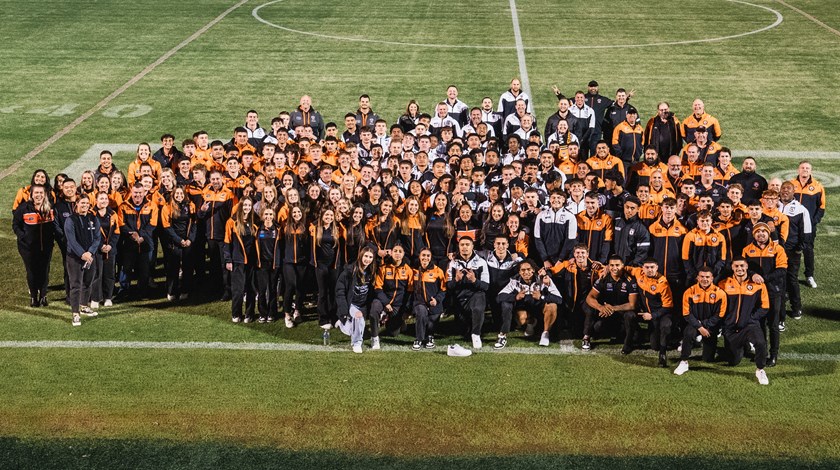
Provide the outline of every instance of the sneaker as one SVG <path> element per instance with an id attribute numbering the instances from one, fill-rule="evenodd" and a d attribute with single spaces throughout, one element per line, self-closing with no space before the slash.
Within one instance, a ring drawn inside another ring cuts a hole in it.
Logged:
<path id="1" fill-rule="evenodd" d="M 113 305 L 113 303 L 111 299 L 106 299 L 104 302 L 103 306 L 106 307 L 112 307 Z"/>
<path id="2" fill-rule="evenodd" d="M 100 307 L 99 302 L 95 301 L 91 301 L 90 304 L 90 308 L 93 310 L 95 310 L 99 308 Z"/>
<path id="3" fill-rule="evenodd" d="M 290 316 L 286 316 L 285 319 L 285 326 L 288 328 L 293 328 L 295 325 L 291 317 Z"/>
<path id="4" fill-rule="evenodd" d="M 534 328 L 535 330 L 535 323 L 529 323 L 526 323 L 525 330 L 523 335 L 526 337 L 530 337 L 534 335 L 535 333 Z"/>
<path id="5" fill-rule="evenodd" d="M 46 296 L 42 296 L 41 298 L 40 296 L 39 304 L 44 307 L 48 306 L 48 301 Z"/>
<path id="6" fill-rule="evenodd" d="M 293 320 L 295 323 L 299 323 L 301 319 L 301 315 L 299 311 L 296 308 L 293 312 Z"/>
<path id="7" fill-rule="evenodd" d="M 323 329 L 328 331 L 333 328 L 332 327 L 333 325 L 328 323 L 320 326 Z"/>
<path id="8" fill-rule="evenodd" d="M 473 349 L 481 349 L 482 347 L 482 343 L 481 336 L 479 335 L 475 334 L 471 335 Z"/>
<path id="9" fill-rule="evenodd" d="M 270 316 L 266 319 L 268 323 L 273 323 L 277 321 L 277 318 L 273 316 Z"/>
<path id="10" fill-rule="evenodd" d="M 232 322 L 234 323 L 238 323 L 240 322 L 240 318 L 238 317 L 232 317 Z"/>
<path id="11" fill-rule="evenodd" d="M 779 332 L 783 332 L 786 331 L 786 327 L 785 322 L 780 322 L 778 330 Z"/>
<path id="12" fill-rule="evenodd" d="M 811 277 L 807 277 L 807 282 L 810 287 L 815 289 L 817 288 L 817 284 L 813 276 L 809 276 Z"/>
<path id="13" fill-rule="evenodd" d="M 659 356 L 658 365 L 663 368 L 667 368 L 667 360 L 666 353 L 660 351 Z"/>
<path id="14" fill-rule="evenodd" d="M 589 338 L 584 338 L 582 341 L 582 349 L 585 350 L 590 350 L 591 348 L 591 342 Z"/>
<path id="15" fill-rule="evenodd" d="M 352 350 L 354 353 L 361 354 L 363 351 L 362 346 L 359 342 L 359 344 L 355 344 L 352 346 Z"/>
<path id="16" fill-rule="evenodd" d="M 168 293 L 166 297 L 169 302 L 172 302 L 176 300 L 176 297 L 174 295 L 170 295 Z"/>
<path id="17" fill-rule="evenodd" d="M 758 381 L 760 385 L 769 385 L 769 381 L 765 371 L 762 369 L 757 369 L 755 374 Z"/>
<path id="18" fill-rule="evenodd" d="M 435 341 L 433 336 L 428 336 L 426 341 L 425 348 L 428 349 L 434 349 L 435 347 Z"/>
<path id="19" fill-rule="evenodd" d="M 422 349 L 422 342 L 418 340 L 416 340 L 413 342 L 412 349 L 414 351 L 418 351 Z"/>
<path id="20" fill-rule="evenodd" d="M 507 344 L 507 340 L 506 336 L 500 335 L 499 335 L 495 344 L 494 345 L 494 349 L 498 350 L 501 349 L 505 348 Z"/>
<path id="21" fill-rule="evenodd" d="M 775 367 L 777 363 L 777 357 L 772 355 L 767 359 L 765 367 Z"/>
<path id="22" fill-rule="evenodd" d="M 793 319 L 797 320 L 801 320 L 802 318 L 802 311 L 800 310 L 795 310 L 797 311 L 793 311 L 791 315 Z"/>
<path id="23" fill-rule="evenodd" d="M 453 357 L 467 357 L 472 355 L 472 351 L 469 350 L 457 344 L 447 347 L 447 355 Z"/>
<path id="24" fill-rule="evenodd" d="M 258 323 L 265 323 L 267 322 L 267 318 L 263 316 L 259 316 L 261 317 L 258 317 Z"/>
<path id="25" fill-rule="evenodd" d="M 379 337 L 372 337 L 371 340 L 371 350 L 379 350 L 381 349 Z"/>
<path id="26" fill-rule="evenodd" d="M 678 367 L 674 370 L 674 374 L 680 376 L 687 372 L 689 369 L 689 362 L 684 360 L 679 363 Z"/>
<path id="27" fill-rule="evenodd" d="M 182 301 L 188 299 L 189 295 L 188 293 L 183 293 L 179 295 L 178 299 Z"/>
<path id="28" fill-rule="evenodd" d="M 549 338 L 549 332 L 546 331 L 541 334 L 541 337 L 539 341 L 539 346 L 549 346 L 550 343 Z"/>
<path id="29" fill-rule="evenodd" d="M 247 324 L 252 322 L 252 318 L 249 316 L 247 316 L 243 319 L 245 320 L 242 322 Z"/>
<path id="30" fill-rule="evenodd" d="M 73 315 L 72 322 L 72 326 L 80 326 L 81 324 L 81 318 L 79 313 L 74 313 Z"/>
<path id="31" fill-rule="evenodd" d="M 92 317 L 96 317 L 98 314 L 98 312 L 92 310 L 90 307 L 86 306 L 81 306 L 80 309 L 80 313 L 85 316 Z"/>

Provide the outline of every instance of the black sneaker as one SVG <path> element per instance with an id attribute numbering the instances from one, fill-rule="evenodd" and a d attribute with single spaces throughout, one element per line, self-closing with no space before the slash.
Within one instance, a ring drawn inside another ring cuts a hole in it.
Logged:
<path id="1" fill-rule="evenodd" d="M 267 320 L 266 317 L 261 316 L 259 317 L 258 318 L 258 322 L 261 323 L 266 323 Z"/>
<path id="2" fill-rule="evenodd" d="M 632 351 L 632 349 L 628 348 L 622 348 L 620 352 L 622 356 L 627 355 L 629 355 Z"/>
<path id="3" fill-rule="evenodd" d="M 664 352 L 660 352 L 659 355 L 659 359 L 658 363 L 659 367 L 666 368 L 668 367 L 667 362 L 666 354 Z"/>
<path id="4" fill-rule="evenodd" d="M 422 342 L 418 340 L 416 340 L 413 342 L 412 349 L 414 351 L 418 351 L 422 349 Z"/>
<path id="5" fill-rule="evenodd" d="M 39 304 L 44 307 L 48 306 L 48 301 L 46 296 L 42 296 L 40 299 Z"/>
<path id="6" fill-rule="evenodd" d="M 780 332 L 785 332 L 786 330 L 786 326 L 784 321 L 780 322 L 778 330 Z"/>
<path id="7" fill-rule="evenodd" d="M 582 341 L 582 349 L 585 350 L 590 350 L 591 348 L 591 343 L 590 339 L 586 338 L 585 337 Z"/>
<path id="8" fill-rule="evenodd" d="M 494 349 L 498 350 L 501 349 L 505 348 L 507 344 L 507 340 L 506 336 L 499 335 L 497 341 L 494 345 Z"/>
<path id="9" fill-rule="evenodd" d="M 766 367 L 775 367 L 777 363 L 777 357 L 772 355 L 771 355 L 768 359 L 766 363 Z"/>
<path id="10" fill-rule="evenodd" d="M 802 316 L 802 312 L 801 309 L 792 312 L 792 318 L 796 320 L 801 320 Z"/>
<path id="11" fill-rule="evenodd" d="M 40 306 L 40 302 L 38 298 L 36 297 L 32 297 L 30 300 L 30 307 L 38 307 Z"/>
<path id="12" fill-rule="evenodd" d="M 428 349 L 434 349 L 435 347 L 435 341 L 433 336 L 429 336 L 426 341 L 425 348 Z"/>

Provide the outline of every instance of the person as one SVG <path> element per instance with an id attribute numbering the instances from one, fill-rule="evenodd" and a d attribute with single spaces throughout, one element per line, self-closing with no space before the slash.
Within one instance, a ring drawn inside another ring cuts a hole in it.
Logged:
<path id="1" fill-rule="evenodd" d="M 615 101 L 607 108 L 602 116 L 602 123 L 601 127 L 603 132 L 603 139 L 610 141 L 614 134 L 614 129 L 618 127 L 620 123 L 627 119 L 628 111 L 632 106 L 629 103 L 629 98 L 632 96 L 633 92 L 628 93 L 624 88 L 617 88 L 615 96 Z M 635 122 L 638 122 L 638 115 L 636 115 Z"/>
<path id="2" fill-rule="evenodd" d="M 69 276 L 66 267 L 67 266 L 66 259 L 67 252 L 66 241 L 64 234 L 64 221 L 75 212 L 75 208 L 76 202 L 79 198 L 76 183 L 72 178 L 67 177 L 60 183 L 54 185 L 54 189 L 58 191 L 53 208 L 54 214 L 54 228 L 55 240 L 60 250 L 62 257 L 62 264 L 64 281 L 65 299 L 69 299 L 70 291 L 70 287 Z M 57 181 L 60 175 L 56 175 Z"/>
<path id="3" fill-rule="evenodd" d="M 474 252 L 474 241 L 472 237 L 463 236 L 458 239 L 458 252 L 450 262 L 447 271 L 447 290 L 452 294 L 452 305 L 458 317 L 469 333 L 474 349 L 480 349 L 482 345 L 481 333 L 483 325 L 486 302 L 485 294 L 489 286 L 489 269 L 486 261 Z"/>
<path id="4" fill-rule="evenodd" d="M 797 177 L 791 180 L 794 186 L 794 196 L 807 210 L 811 220 L 811 236 L 805 239 L 803 250 L 805 268 L 804 273 L 808 285 L 812 288 L 817 288 L 815 277 L 814 244 L 817 232 L 817 226 L 825 215 L 826 195 L 823 185 L 812 176 L 813 169 L 810 161 L 801 161 L 797 170 Z"/>
<path id="5" fill-rule="evenodd" d="M 677 202 L 674 198 L 668 197 L 662 202 L 661 209 L 662 213 L 659 219 L 650 225 L 649 229 L 651 246 L 650 255 L 659 261 L 661 273 L 665 275 L 675 299 L 681 299 L 686 283 L 686 275 L 683 266 L 682 251 L 683 241 L 688 231 L 676 217 L 676 208 Z"/>
<path id="6" fill-rule="evenodd" d="M 521 81 L 517 78 L 513 78 L 510 83 L 510 88 L 501 95 L 498 102 L 497 113 L 501 114 L 501 118 L 504 120 L 511 114 L 515 112 L 515 105 L 517 100 L 523 100 L 526 105 L 526 112 L 533 113 L 530 97 L 521 88 Z"/>
<path id="7" fill-rule="evenodd" d="M 161 169 L 170 168 L 170 169 L 174 168 L 179 160 L 183 157 L 183 153 L 174 145 L 175 139 L 174 134 L 166 133 L 161 136 L 161 147 L 152 155 L 152 159 L 158 163 Z"/>
<path id="8" fill-rule="evenodd" d="M 701 211 L 697 217 L 697 227 L 686 233 L 683 240 L 682 249 L 682 259 L 686 274 L 686 279 L 695 279 L 701 267 L 705 265 L 711 267 L 715 273 L 722 273 L 727 261 L 727 254 L 726 241 L 723 235 L 712 228 L 712 216 L 710 211 Z"/>
<path id="9" fill-rule="evenodd" d="M 426 227 L 426 215 L 422 212 L 420 200 L 415 196 L 410 196 L 405 201 L 403 210 L 399 218 L 400 240 L 406 252 L 405 256 L 410 264 L 416 265 L 420 251 L 427 246 L 425 237 Z"/>
<path id="10" fill-rule="evenodd" d="M 232 302 L 231 307 L 232 323 L 238 323 L 242 321 L 247 324 L 253 321 L 255 310 L 254 268 L 258 262 L 258 255 L 256 251 L 256 246 L 254 228 L 253 201 L 249 198 L 243 198 L 234 209 L 233 213 L 226 223 L 224 234 L 223 257 L 225 270 L 230 272 Z M 243 298 L 245 303 L 245 312 L 243 320 Z"/>
<path id="11" fill-rule="evenodd" d="M 537 215 L 533 229 L 533 233 L 538 254 L 544 265 L 547 269 L 559 262 L 569 258 L 578 236 L 577 223 L 577 216 L 565 208 L 565 196 L 560 190 L 554 190 L 549 197 L 549 207 L 543 210 Z"/>
<path id="12" fill-rule="evenodd" d="M 658 352 L 659 367 L 667 367 L 666 351 L 668 338 L 670 334 L 672 325 L 672 310 L 674 306 L 671 290 L 666 277 L 659 272 L 659 263 L 655 258 L 649 257 L 644 260 L 640 267 L 630 267 L 630 273 L 635 279 L 639 289 L 640 305 L 637 312 L 627 312 L 624 317 L 626 334 L 624 348 L 632 351 L 632 343 L 640 322 L 650 322 L 648 330 L 650 338 L 651 349 Z"/>
<path id="13" fill-rule="evenodd" d="M 595 155 L 589 158 L 586 162 L 594 173 L 601 179 L 604 179 L 605 174 L 609 171 L 616 170 L 623 175 L 625 175 L 625 168 L 622 159 L 610 154 L 609 146 L 605 140 L 600 140 L 596 142 L 595 151 Z"/>
<path id="14" fill-rule="evenodd" d="M 419 106 L 416 100 L 412 99 L 407 104 L 405 113 L 398 118 L 398 124 L 405 134 L 414 130 L 416 126 L 420 121 L 420 111 Z"/>
<path id="15" fill-rule="evenodd" d="M 379 212 L 376 216 L 369 219 L 365 230 L 368 242 L 373 244 L 377 249 L 377 254 L 380 260 L 387 256 L 400 237 L 400 221 L 392 214 L 394 203 L 389 199 L 384 199 L 379 206 Z"/>
<path id="16" fill-rule="evenodd" d="M 396 244 L 391 251 L 390 255 L 386 256 L 383 263 L 378 268 L 374 282 L 374 297 L 371 303 L 369 314 L 370 318 L 371 344 L 371 350 L 380 350 L 380 341 L 379 337 L 380 327 L 387 324 L 389 334 L 397 334 L 401 326 L 403 309 L 408 306 L 407 301 L 413 277 L 413 270 L 405 261 L 405 250 L 400 244 Z"/>
<path id="17" fill-rule="evenodd" d="M 141 173 L 143 165 L 148 165 L 151 169 L 151 175 L 155 181 L 159 181 L 162 168 L 158 162 L 152 159 L 151 148 L 149 144 L 145 142 L 138 144 L 135 160 L 130 163 L 127 173 L 127 181 L 129 186 L 133 186 L 135 182 L 139 181 L 142 175 Z"/>
<path id="18" fill-rule="evenodd" d="M 787 216 L 790 222 L 789 234 L 784 244 L 785 250 L 788 260 L 788 266 L 786 280 L 787 299 L 790 303 L 793 318 L 799 320 L 802 316 L 802 306 L 800 289 L 798 279 L 800 264 L 804 247 L 809 242 L 813 230 L 809 212 L 795 197 L 795 188 L 793 182 L 787 181 L 781 184 L 779 208 L 781 212 Z M 786 311 L 783 304 L 780 331 L 784 331 Z"/>
<path id="19" fill-rule="evenodd" d="M 318 321 L 321 329 L 330 330 L 334 322 L 335 308 L 335 301 L 334 294 L 338 271 L 339 260 L 338 251 L 340 244 L 341 235 L 338 222 L 336 221 L 335 212 L 332 208 L 327 207 L 322 210 L 315 223 L 310 226 L 311 255 L 310 263 L 314 269 L 318 295 L 317 299 Z"/>
<path id="20" fill-rule="evenodd" d="M 519 325 L 531 325 L 532 330 L 540 318 L 544 324 L 538 345 L 543 346 L 550 346 L 550 331 L 557 317 L 558 305 L 562 303 L 562 295 L 544 269 L 537 273 L 537 264 L 532 260 L 526 259 L 519 265 L 518 276 L 514 276 L 498 294 L 497 300 L 501 307 L 501 324 L 502 328 L 493 349 L 503 349 L 507 344 L 507 335 L 514 310 L 517 314 L 517 321 Z"/>
<path id="21" fill-rule="evenodd" d="M 722 281 L 719 285 L 727 297 L 726 309 L 723 318 L 723 333 L 727 350 L 729 354 L 729 366 L 737 366 L 743 358 L 744 348 L 751 342 L 755 350 L 756 377 L 760 385 L 768 385 L 769 381 L 764 370 L 767 360 L 767 345 L 760 326 L 761 319 L 767 314 L 769 307 L 769 299 L 765 284 L 754 282 L 750 277 L 748 271 L 748 263 L 743 257 L 739 256 L 733 259 L 732 265 L 733 275 Z"/>
<path id="22" fill-rule="evenodd" d="M 272 323 L 276 320 L 278 312 L 278 293 L 281 284 L 283 248 L 283 241 L 282 232 L 278 224 L 275 210 L 271 207 L 266 206 L 257 214 L 261 222 L 256 230 L 256 245 L 258 256 L 258 263 L 255 275 L 258 309 L 258 322 L 263 323 L 267 322 Z"/>
<path id="23" fill-rule="evenodd" d="M 100 225 L 101 241 L 99 249 L 95 257 L 95 276 L 91 293 L 91 309 L 95 310 L 100 306 L 109 307 L 113 305 L 112 299 L 115 285 L 117 250 L 119 235 L 118 215 L 110 206 L 110 199 L 107 192 L 98 192 L 96 200 L 96 204 L 93 213 L 99 220 Z"/>
<path id="24" fill-rule="evenodd" d="M 34 183 L 28 188 L 29 197 L 18 205 L 14 211 L 12 226 L 17 239 L 17 247 L 25 267 L 31 307 L 48 306 L 47 294 L 50 267 L 55 238 L 54 223 L 55 215 L 54 210 L 48 199 L 46 185 Z"/>
<path id="25" fill-rule="evenodd" d="M 642 142 L 644 130 L 638 122 L 638 112 L 635 107 L 629 106 L 626 113 L 626 118 L 615 127 L 611 136 L 612 149 L 612 153 L 621 159 L 626 169 L 630 169 L 640 158 L 644 147 Z"/>
<path id="26" fill-rule="evenodd" d="M 368 127 L 372 129 L 374 128 L 377 121 L 379 120 L 379 116 L 371 109 L 370 100 L 370 96 L 366 94 L 362 94 L 359 98 L 359 106 L 354 116 L 358 127 L 361 128 Z"/>
<path id="27" fill-rule="evenodd" d="M 621 257 L 614 255 L 607 259 L 607 274 L 594 282 L 583 307 L 585 316 L 584 325 L 584 334 L 582 342 L 582 350 L 591 350 L 591 340 L 594 334 L 608 331 L 617 337 L 620 324 L 627 315 L 636 315 L 636 308 L 638 297 L 638 287 L 635 281 L 625 271 Z M 629 349 L 625 338 L 625 346 L 621 349 L 622 354 L 629 354 Z"/>
<path id="28" fill-rule="evenodd" d="M 756 173 L 756 160 L 752 157 L 746 157 L 742 163 L 742 171 L 732 176 L 729 181 L 729 187 L 736 183 L 740 185 L 742 189 L 742 198 L 744 201 L 759 200 L 763 192 L 768 189 L 768 185 L 766 179 L 762 176 Z"/>
<path id="29" fill-rule="evenodd" d="M 565 289 L 561 292 L 564 302 L 563 306 L 565 315 L 560 319 L 579 338 L 582 334 L 585 314 L 583 308 L 585 306 L 587 297 L 595 280 L 601 277 L 604 271 L 604 266 L 600 263 L 589 260 L 589 250 L 585 244 L 576 244 L 573 249 L 573 258 L 556 263 L 549 271 L 554 278 L 555 284 Z"/>
<path id="30" fill-rule="evenodd" d="M 647 258 L 650 247 L 650 233 L 647 227 L 638 215 L 641 202 L 635 195 L 624 198 L 623 211 L 623 216 L 615 219 L 614 226 L 613 252 L 621 257 L 627 266 L 636 267 L 642 266 L 643 261 Z"/>
<path id="31" fill-rule="evenodd" d="M 770 238 L 770 227 L 765 223 L 757 223 L 752 229 L 754 241 L 743 249 L 742 256 L 748 263 L 750 278 L 755 283 L 764 285 L 768 294 L 769 304 L 767 315 L 762 318 L 760 323 L 764 336 L 768 338 L 769 329 L 769 356 L 766 366 L 775 367 L 778 358 L 780 338 L 779 330 L 782 311 L 784 307 L 785 283 L 788 261 L 784 247 Z"/>
<path id="32" fill-rule="evenodd" d="M 595 130 L 595 122 L 599 119 L 596 115 L 595 111 L 587 105 L 584 93 L 581 91 L 577 91 L 574 96 L 574 103 L 569 109 L 570 113 L 576 118 L 578 122 L 576 127 L 573 131 L 579 140 L 579 149 L 582 155 L 590 156 L 590 151 L 589 147 L 592 140 L 592 136 Z"/>
<path id="33" fill-rule="evenodd" d="M 595 148 L 597 141 L 601 139 L 603 134 L 602 123 L 603 125 L 603 117 L 607 109 L 613 104 L 613 100 L 599 93 L 599 83 L 595 80 L 591 80 L 588 84 L 587 92 L 584 96 L 585 104 L 591 108 L 595 116 L 594 123 L 588 147 L 589 152 L 582 154 L 587 158 L 595 155 Z"/>
<path id="34" fill-rule="evenodd" d="M 283 276 L 284 284 L 283 309 L 285 316 L 285 327 L 292 328 L 300 319 L 299 309 L 302 308 L 305 288 L 306 270 L 311 254 L 311 248 L 309 240 L 309 233 L 302 208 L 298 205 L 293 205 L 289 210 L 283 231 L 284 242 L 283 259 Z"/>
<path id="35" fill-rule="evenodd" d="M 468 123 L 469 106 L 462 101 L 458 99 L 459 90 L 454 84 L 447 87 L 447 96 L 443 103 L 446 105 L 448 115 L 457 122 L 459 129 Z M 522 100 L 519 97 L 517 101 Z"/>
<path id="36" fill-rule="evenodd" d="M 167 300 L 171 301 L 187 299 L 192 289 L 193 269 L 193 259 L 192 246 L 196 239 L 197 230 L 195 205 L 187 198 L 184 188 L 179 186 L 174 189 L 169 202 L 163 206 L 160 215 L 160 225 L 167 235 L 165 243 L 168 247 L 164 254 L 169 257 L 165 264 L 166 270 L 166 280 Z"/>
<path id="37" fill-rule="evenodd" d="M 682 138 L 680 121 L 676 117 L 673 112 L 671 112 L 669 103 L 663 101 L 658 104 L 657 115 L 649 119 L 646 125 L 643 136 L 643 145 L 650 147 L 656 150 L 658 155 L 667 156 L 678 154 L 681 147 Z"/>
<path id="38" fill-rule="evenodd" d="M 31 189 L 33 185 L 39 185 L 44 186 L 48 199 L 52 197 L 52 191 L 50 185 L 49 178 L 46 170 L 39 169 L 34 172 L 28 185 L 22 187 L 17 191 L 12 208 L 13 214 L 19 206 L 31 198 Z"/>
<path id="39" fill-rule="evenodd" d="M 589 251 L 589 255 L 592 260 L 606 263 L 608 255 L 610 254 L 610 248 L 614 235 L 613 220 L 599 208 L 599 195 L 595 192 L 587 192 L 584 198 L 585 210 L 577 215 L 577 224 L 578 242 L 586 245 Z"/>
<path id="40" fill-rule="evenodd" d="M 705 112 L 705 103 L 699 98 L 694 100 L 692 107 L 694 112 L 684 120 L 681 125 L 681 132 L 685 142 L 690 143 L 695 142 L 695 133 L 698 127 L 704 127 L 708 129 L 712 129 L 711 139 L 716 142 L 720 139 L 722 132 L 718 119 L 710 115 Z"/>
<path id="41" fill-rule="evenodd" d="M 208 247 L 210 262 L 209 270 L 210 274 L 210 283 L 213 293 L 222 292 L 222 302 L 231 300 L 231 290 L 230 271 L 222 268 L 223 260 L 224 238 L 227 221 L 230 219 L 236 197 L 231 190 L 224 186 L 223 174 L 217 170 L 213 170 L 210 174 L 210 184 L 202 191 L 200 199 L 201 203 L 197 216 L 205 225 L 205 239 Z"/>
<path id="42" fill-rule="evenodd" d="M 365 325 L 365 319 L 369 310 L 374 289 L 373 284 L 377 266 L 376 261 L 377 255 L 372 247 L 366 246 L 361 249 L 357 261 L 347 266 L 338 277 L 336 284 L 336 298 L 337 312 L 340 324 L 349 326 L 352 351 L 356 353 L 363 353 L 362 344 Z"/>
<path id="43" fill-rule="evenodd" d="M 312 100 L 309 95 L 305 95 L 300 98 L 299 105 L 296 110 L 289 114 L 289 129 L 296 129 L 299 127 L 307 127 L 311 129 L 312 133 L 316 140 L 321 140 L 324 136 L 325 123 L 320 113 L 312 107 Z"/>
<path id="44" fill-rule="evenodd" d="M 728 298 L 725 292 L 713 282 L 714 275 L 711 266 L 704 265 L 698 271 L 695 283 L 686 290 L 682 298 L 682 316 L 685 322 L 680 352 L 680 363 L 674 371 L 675 375 L 682 375 L 689 370 L 689 362 L 694 344 L 698 335 L 702 338 L 702 360 L 709 363 L 714 360 L 717 347 L 718 333 L 721 326 L 720 319 L 726 315 Z"/>
<path id="45" fill-rule="evenodd" d="M 132 186 L 130 198 L 125 201 L 119 206 L 118 215 L 119 228 L 122 246 L 122 254 L 121 259 L 123 270 L 126 276 L 126 287 L 130 290 L 130 281 L 133 276 L 137 281 L 136 297 L 145 297 L 149 284 L 151 259 L 153 232 L 158 223 L 159 213 L 156 205 L 146 198 L 146 191 L 141 183 L 137 182 Z"/>
<path id="46" fill-rule="evenodd" d="M 412 287 L 413 311 L 415 318 L 415 340 L 412 346 L 412 350 L 429 349 L 435 349 L 434 331 L 443 312 L 444 302 L 446 291 L 446 277 L 442 269 L 434 263 L 432 253 L 429 248 L 423 248 L 419 254 L 419 267 L 413 271 Z"/>
<path id="47" fill-rule="evenodd" d="M 70 295 L 69 299 L 72 315 L 72 326 L 81 326 L 81 315 L 97 317 L 98 313 L 90 308 L 91 290 L 95 273 L 94 261 L 94 254 L 98 251 L 101 239 L 99 219 L 90 212 L 90 200 L 86 198 L 79 198 L 76 203 L 75 213 L 64 220 L 64 229 L 67 245 L 66 267 L 70 281 Z"/>

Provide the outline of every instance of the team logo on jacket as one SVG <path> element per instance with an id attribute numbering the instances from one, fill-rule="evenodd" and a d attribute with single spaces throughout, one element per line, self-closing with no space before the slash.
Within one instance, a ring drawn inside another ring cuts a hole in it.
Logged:
<path id="1" fill-rule="evenodd" d="M 596 220 L 596 226 L 600 226 L 602 225 L 602 221 L 598 220 L 597 222 Z"/>
<path id="2" fill-rule="evenodd" d="M 630 234 L 628 235 L 632 235 L 630 236 L 634 235 L 635 231 L 634 229 L 630 229 L 628 233 Z"/>
<path id="3" fill-rule="evenodd" d="M 717 242 L 717 238 L 716 237 L 712 237 L 711 240 L 714 244 L 715 243 Z"/>
<path id="4" fill-rule="evenodd" d="M 749 291 L 753 290 L 753 285 L 748 285 L 747 288 L 747 290 L 751 290 Z"/>
<path id="5" fill-rule="evenodd" d="M 714 293 L 711 293 L 709 296 L 710 299 L 713 300 L 717 297 L 716 296 Z"/>
<path id="6" fill-rule="evenodd" d="M 656 285 L 652 285 L 651 287 L 651 291 L 654 292 L 656 291 Z"/>
<path id="7" fill-rule="evenodd" d="M 815 187 L 813 186 L 809 186 L 809 191 L 814 191 L 815 189 Z"/>

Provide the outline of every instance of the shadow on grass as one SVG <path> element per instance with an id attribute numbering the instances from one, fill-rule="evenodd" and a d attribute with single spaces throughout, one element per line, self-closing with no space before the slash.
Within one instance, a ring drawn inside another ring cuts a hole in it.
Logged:
<path id="1" fill-rule="evenodd" d="M 496 468 L 500 464 L 514 468 L 568 468 L 583 469 L 626 468 L 643 469 L 682 468 L 722 470 L 727 469 L 805 469 L 838 468 L 840 460 L 832 459 L 821 460 L 809 455 L 808 460 L 795 458 L 769 459 L 764 457 L 707 455 L 701 456 L 643 456 L 631 457 L 584 455 L 509 455 L 400 457 L 311 450 L 295 451 L 265 447 L 248 447 L 208 442 L 183 443 L 157 440 L 77 439 L 32 439 L 2 438 L 0 442 L 0 452 L 4 457 L 3 465 L 12 468 L 66 469 L 81 468 L 121 468 L 144 469 L 175 468 L 235 468 L 239 469 L 300 468 L 338 468 L 437 469 L 441 468 L 476 469 Z"/>

